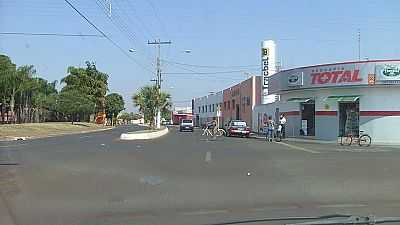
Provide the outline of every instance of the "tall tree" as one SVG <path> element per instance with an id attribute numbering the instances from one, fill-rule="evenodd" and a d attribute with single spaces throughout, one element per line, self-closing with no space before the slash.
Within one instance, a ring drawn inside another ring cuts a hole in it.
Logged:
<path id="1" fill-rule="evenodd" d="M 121 111 L 125 109 L 124 106 L 124 101 L 122 96 L 116 93 L 111 93 L 105 97 L 105 107 L 107 118 L 111 118 L 111 122 L 113 126 L 114 121 L 114 117 L 115 119 Z"/>
<path id="2" fill-rule="evenodd" d="M 139 93 L 134 94 L 132 98 L 135 106 L 138 107 L 140 112 L 143 113 L 145 121 L 150 123 L 153 128 L 154 125 L 154 119 L 156 115 L 157 109 L 159 109 L 163 112 L 168 111 L 171 105 L 170 101 L 171 97 L 168 93 L 164 92 L 160 92 L 157 86 L 153 85 L 154 86 L 146 86 L 140 89 Z"/>
<path id="3" fill-rule="evenodd" d="M 88 97 L 77 90 L 69 90 L 67 91 L 61 91 L 58 98 L 57 109 L 57 110 L 61 112 L 66 116 L 68 116 L 72 124 L 76 121 L 78 116 L 82 113 L 93 113 L 94 109 L 94 102 L 87 98 Z"/>
<path id="4" fill-rule="evenodd" d="M 63 87 L 62 91 L 76 90 L 90 98 L 95 102 L 95 109 L 100 112 L 105 112 L 105 96 L 108 89 L 108 74 L 98 71 L 94 63 L 87 62 L 86 63 L 86 68 L 82 68 L 70 67 L 67 70 L 67 76 L 62 79 L 61 83 L 67 84 Z"/>

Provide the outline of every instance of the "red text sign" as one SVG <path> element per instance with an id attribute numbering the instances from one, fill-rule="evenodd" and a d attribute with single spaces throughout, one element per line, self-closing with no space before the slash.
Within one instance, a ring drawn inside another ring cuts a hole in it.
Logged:
<path id="1" fill-rule="evenodd" d="M 333 84 L 340 83 L 347 83 L 358 82 L 362 81 L 362 79 L 359 75 L 359 70 L 353 70 L 355 71 L 347 70 L 344 70 L 340 71 L 325 72 L 317 73 L 312 73 L 311 76 L 312 79 L 311 84 L 322 84 L 335 83 Z"/>

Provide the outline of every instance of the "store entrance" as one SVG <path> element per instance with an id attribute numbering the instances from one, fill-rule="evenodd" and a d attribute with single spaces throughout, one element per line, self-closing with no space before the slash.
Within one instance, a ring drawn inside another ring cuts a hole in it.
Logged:
<path id="1" fill-rule="evenodd" d="M 315 105 L 314 101 L 312 101 L 308 102 L 300 103 L 301 113 L 301 124 L 300 135 L 305 136 L 315 136 Z"/>
<path id="2" fill-rule="evenodd" d="M 354 102 L 339 102 L 339 136 L 344 136 L 350 134 L 354 136 L 358 136 L 359 134 L 359 102 L 358 100 Z"/>

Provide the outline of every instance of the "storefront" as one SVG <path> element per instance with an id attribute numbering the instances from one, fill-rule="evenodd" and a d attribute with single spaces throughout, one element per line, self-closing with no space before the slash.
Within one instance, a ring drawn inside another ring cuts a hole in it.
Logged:
<path id="1" fill-rule="evenodd" d="M 400 101 L 398 101 L 400 94 L 400 60 L 375 60 L 371 61 L 348 62 L 311 66 L 282 71 L 273 75 L 269 79 L 269 92 L 279 96 L 279 100 L 271 104 L 259 105 L 255 109 L 252 115 L 261 118 L 272 116 L 277 117 L 280 113 L 284 113 L 288 120 L 286 131 L 288 136 L 299 137 L 309 137 L 324 140 L 335 140 L 340 136 L 351 133 L 357 136 L 361 129 L 370 135 L 375 143 L 400 143 Z M 253 130 L 259 129 L 264 121 L 260 119 L 253 124 Z"/>

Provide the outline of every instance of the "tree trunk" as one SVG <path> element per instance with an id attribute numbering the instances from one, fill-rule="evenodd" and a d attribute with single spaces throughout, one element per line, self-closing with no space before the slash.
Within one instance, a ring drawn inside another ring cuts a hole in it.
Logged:
<path id="1" fill-rule="evenodd" d="M 15 88 L 12 89 L 12 90 L 10 102 L 10 110 L 12 119 L 12 123 L 15 123 L 15 115 L 14 111 L 15 99 Z"/>

